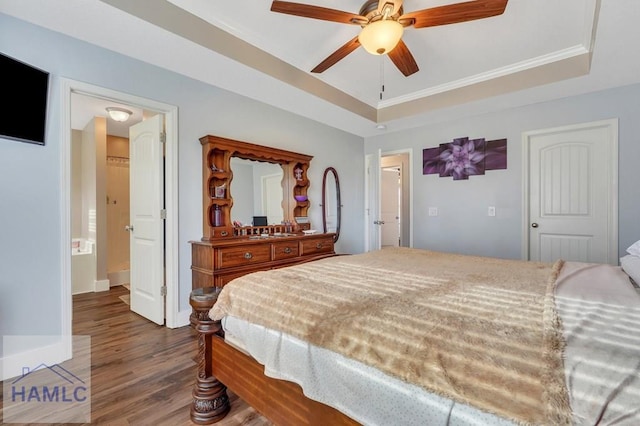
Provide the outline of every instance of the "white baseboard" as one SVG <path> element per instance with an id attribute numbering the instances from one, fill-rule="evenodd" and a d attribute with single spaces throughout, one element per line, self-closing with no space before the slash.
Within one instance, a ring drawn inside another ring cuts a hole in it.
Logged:
<path id="1" fill-rule="evenodd" d="M 97 292 L 108 291 L 110 288 L 110 283 L 108 279 L 104 280 L 96 280 L 94 286 L 95 290 L 93 291 Z"/>
<path id="2" fill-rule="evenodd" d="M 176 318 L 176 322 L 175 327 L 169 327 L 172 328 L 177 328 L 189 325 L 190 323 L 190 316 L 192 312 L 191 308 L 188 310 L 183 310 L 179 311 L 177 316 Z"/>
<path id="3" fill-rule="evenodd" d="M 0 358 L 0 380 L 4 381 L 11 378 L 23 375 L 24 368 L 34 368 L 43 363 L 49 366 L 71 359 L 72 355 L 72 336 L 57 336 L 58 341 L 47 345 L 29 349 Z"/>
<path id="4" fill-rule="evenodd" d="M 130 270 L 122 270 L 120 271 L 108 273 L 108 279 L 110 282 L 110 286 L 112 287 L 130 283 Z"/>

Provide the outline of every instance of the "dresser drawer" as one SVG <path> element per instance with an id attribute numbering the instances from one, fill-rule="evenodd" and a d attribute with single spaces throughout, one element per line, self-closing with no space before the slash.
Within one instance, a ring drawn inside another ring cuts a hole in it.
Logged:
<path id="1" fill-rule="evenodd" d="M 289 241 L 291 242 L 272 243 L 272 260 L 278 260 L 292 258 L 298 256 L 299 252 L 298 241 Z"/>
<path id="2" fill-rule="evenodd" d="M 271 260 L 271 249 L 270 245 L 267 244 L 263 245 L 254 245 L 239 247 L 231 247 L 221 248 L 217 250 L 217 257 L 215 260 L 215 269 L 229 268 L 252 264 L 256 263 L 267 262 Z"/>
<path id="3" fill-rule="evenodd" d="M 304 237 L 300 242 L 300 255 L 303 256 L 314 254 L 328 253 L 332 253 L 334 249 L 333 237 L 316 238 L 308 237 Z"/>
<path id="4" fill-rule="evenodd" d="M 234 236 L 233 227 L 210 227 L 209 232 L 210 230 L 210 238 L 230 238 Z"/>
<path id="5" fill-rule="evenodd" d="M 238 271 L 236 270 L 232 272 L 226 273 L 215 273 L 213 277 L 213 286 L 218 287 L 222 287 L 234 279 L 248 274 L 253 272 L 265 270 L 269 270 L 270 266 L 268 263 L 263 265 L 256 265 L 250 268 Z"/>

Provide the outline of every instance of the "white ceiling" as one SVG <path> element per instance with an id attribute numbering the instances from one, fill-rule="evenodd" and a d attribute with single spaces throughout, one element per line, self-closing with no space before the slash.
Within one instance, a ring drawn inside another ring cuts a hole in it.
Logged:
<path id="1" fill-rule="evenodd" d="M 0 0 L 0 11 L 37 24 L 313 119 L 354 134 L 366 137 L 379 134 L 376 124 L 385 124 L 389 132 L 465 115 L 506 108 L 640 82 L 640 56 L 636 47 L 640 36 L 640 1 L 633 0 L 510 0 L 503 15 L 476 21 L 431 28 L 407 28 L 403 39 L 417 61 L 420 71 L 405 78 L 387 58 L 370 55 L 360 48 L 322 74 L 312 74 L 308 71 L 358 33 L 360 27 L 269 12 L 271 1 L 265 0 L 164 0 L 142 1 L 116 0 Z M 298 2 L 358 13 L 364 0 L 301 0 Z M 405 0 L 405 12 L 458 2 L 450 0 Z M 385 88 L 383 99 L 379 99 L 382 82 Z"/>
<path id="2" fill-rule="evenodd" d="M 83 130 L 93 117 L 105 117 L 107 120 L 107 134 L 117 136 L 128 138 L 130 126 L 143 120 L 143 110 L 134 106 L 117 103 L 94 97 L 73 93 L 71 96 L 71 125 L 72 129 Z M 126 122 L 116 122 L 107 115 L 106 107 L 118 107 L 130 110 L 132 114 Z"/>

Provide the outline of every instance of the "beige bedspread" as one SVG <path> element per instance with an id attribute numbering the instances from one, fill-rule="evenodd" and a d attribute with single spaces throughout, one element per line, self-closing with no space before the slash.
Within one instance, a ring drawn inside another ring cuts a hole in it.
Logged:
<path id="1" fill-rule="evenodd" d="M 422 250 L 398 248 L 350 256 L 341 256 L 279 270 L 260 272 L 236 279 L 225 287 L 210 314 L 215 320 L 230 315 L 283 332 L 350 357 L 433 392 L 524 424 L 570 424 L 571 418 L 564 378 L 562 359 L 563 338 L 553 301 L 555 280 L 562 263 L 549 264 L 446 254 Z"/>

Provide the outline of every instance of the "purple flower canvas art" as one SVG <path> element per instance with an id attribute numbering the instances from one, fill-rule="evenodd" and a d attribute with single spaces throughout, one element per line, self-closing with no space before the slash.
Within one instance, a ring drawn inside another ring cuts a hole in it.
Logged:
<path id="1" fill-rule="evenodd" d="M 441 165 L 440 160 L 440 147 L 434 148 L 423 149 L 423 174 L 440 174 Z"/>
<path id="2" fill-rule="evenodd" d="M 485 150 L 485 166 L 486 170 L 490 170 L 507 169 L 507 139 L 501 139 L 487 142 Z"/>
<path id="3" fill-rule="evenodd" d="M 442 144 L 436 148 L 428 148 L 423 150 L 423 174 L 437 174 L 441 177 L 451 177 L 455 180 L 465 180 L 474 175 L 484 175 L 486 170 L 506 169 L 506 139 L 487 141 L 483 138 L 473 139 L 464 137 L 455 139 L 451 142 Z"/>
<path id="4" fill-rule="evenodd" d="M 484 174 L 485 140 L 481 139 L 469 140 L 467 137 L 455 139 L 450 143 L 440 145 L 440 152 L 439 159 L 443 166 L 440 172 L 440 177 L 452 176 L 454 180 L 460 180 L 467 179 L 471 175 Z"/>

